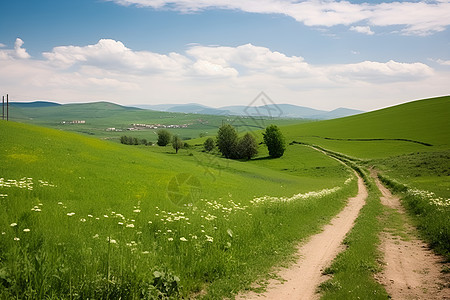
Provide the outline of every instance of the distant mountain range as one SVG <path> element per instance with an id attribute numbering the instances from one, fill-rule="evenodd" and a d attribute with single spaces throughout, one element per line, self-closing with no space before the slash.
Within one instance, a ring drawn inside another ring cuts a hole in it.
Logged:
<path id="1" fill-rule="evenodd" d="M 209 107 L 204 105 L 194 103 L 188 104 L 170 104 L 148 105 L 136 105 L 128 107 L 106 102 L 99 102 L 94 105 L 98 109 L 102 108 L 97 106 L 106 106 L 110 109 L 140 109 L 167 112 L 214 115 L 223 116 L 236 115 L 241 116 L 264 117 L 287 118 L 315 119 L 319 120 L 334 119 L 363 113 L 363 111 L 345 108 L 339 108 L 331 111 L 319 110 L 306 107 L 289 104 L 273 104 L 261 106 L 226 106 L 218 108 Z M 11 106 L 26 108 L 39 108 L 63 106 L 68 109 L 73 109 L 82 104 L 61 104 L 53 102 L 38 101 L 32 102 L 10 102 Z"/>
<path id="2" fill-rule="evenodd" d="M 149 105 L 134 105 L 138 108 L 169 112 L 190 113 L 216 115 L 231 115 L 277 117 L 286 118 L 293 118 L 316 119 L 322 120 L 339 118 L 363 113 L 363 111 L 345 108 L 339 108 L 331 111 L 319 110 L 306 107 L 288 104 L 273 104 L 261 106 L 226 106 L 218 108 L 214 108 L 194 103 L 189 104 L 171 104 Z"/>

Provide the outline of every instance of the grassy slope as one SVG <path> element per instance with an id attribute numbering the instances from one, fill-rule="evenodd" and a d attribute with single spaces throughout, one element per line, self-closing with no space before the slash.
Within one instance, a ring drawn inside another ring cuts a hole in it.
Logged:
<path id="1" fill-rule="evenodd" d="M 289 126 L 285 128 L 287 139 L 312 143 L 320 145 L 326 148 L 352 156 L 369 159 L 386 157 L 420 151 L 428 152 L 445 150 L 449 148 L 450 140 L 448 128 L 450 127 L 450 96 L 417 101 L 355 116 L 327 121 Z M 408 139 L 432 144 L 432 147 L 404 141 L 346 141 L 324 140 L 323 137 L 334 138 L 359 138 Z M 321 136 L 323 138 L 318 138 L 313 136 Z"/>
<path id="2" fill-rule="evenodd" d="M 177 295 L 176 291 L 166 291 L 158 283 L 176 283 L 173 273 L 181 278 L 179 293 L 186 295 L 206 288 L 211 297 L 230 296 L 238 290 L 249 286 L 258 275 L 267 273 L 271 266 L 286 260 L 298 240 L 315 232 L 344 205 L 344 199 L 356 191 L 355 184 L 343 185 L 350 173 L 338 163 L 306 147 L 293 147 L 286 156 L 286 165 L 302 167 L 293 172 L 254 164 L 227 160 L 199 153 L 191 155 L 185 150 L 176 156 L 171 148 L 124 146 L 78 135 L 30 125 L 0 121 L 0 176 L 3 180 L 0 189 L 0 240 L 0 294 L 21 297 L 38 297 L 52 294 L 56 297 L 66 297 L 72 293 L 84 298 L 125 297 L 157 287 L 161 291 Z M 202 188 L 192 199 L 197 210 L 170 202 L 168 195 L 168 183 L 180 173 L 188 173 L 197 178 Z M 291 196 L 295 193 L 316 191 L 341 185 L 341 190 L 328 196 L 285 203 L 253 205 L 249 202 L 256 196 Z M 25 177 L 34 184 L 32 190 L 5 186 L 7 180 L 19 180 Z M 154 270 L 167 272 L 161 277 L 154 277 Z M 182 213 L 191 219 L 173 220 Z M 57 185 L 53 187 L 42 185 L 39 180 Z M 311 163 L 302 162 L 301 157 L 310 157 Z M 323 169 L 318 172 L 315 167 L 319 163 Z M 112 247 L 108 239 L 117 241 Z M 181 237 L 186 237 L 189 242 L 182 242 Z M 208 241 L 207 235 L 213 238 L 213 242 Z M 40 212 L 35 212 L 35 207 L 40 207 Z"/>
<path id="3" fill-rule="evenodd" d="M 172 133 L 180 135 L 184 139 L 196 138 L 201 133 L 209 135 L 214 135 L 223 121 L 232 120 L 237 117 L 191 114 L 153 111 L 120 106 L 112 103 L 104 102 L 99 102 L 95 103 L 71 104 L 51 107 L 30 108 L 10 107 L 10 119 L 14 121 L 28 123 L 69 131 L 92 135 L 98 137 L 116 140 L 122 135 L 129 135 L 139 138 L 145 138 L 150 141 L 156 141 L 157 137 L 154 130 L 146 130 L 130 132 L 125 130 L 133 124 L 163 124 L 167 125 L 176 124 L 192 124 L 188 128 L 176 129 L 169 129 Z M 250 126 L 259 125 L 260 121 L 255 121 L 250 118 L 239 118 L 236 123 L 238 125 L 248 125 Z M 277 124 L 286 125 L 306 121 L 298 120 L 279 119 L 275 121 Z M 61 124 L 62 121 L 71 121 L 73 120 L 85 120 L 87 124 Z M 107 132 L 106 128 L 113 128 L 124 129 L 124 132 Z"/>

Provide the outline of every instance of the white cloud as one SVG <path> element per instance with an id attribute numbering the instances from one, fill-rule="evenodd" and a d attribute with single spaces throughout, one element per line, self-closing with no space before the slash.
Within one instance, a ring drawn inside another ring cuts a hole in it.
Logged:
<path id="1" fill-rule="evenodd" d="M 107 0 L 122 5 L 134 5 L 159 9 L 171 9 L 183 12 L 195 12 L 207 9 L 220 9 L 239 10 L 252 13 L 275 14 L 284 14 L 308 26 L 324 26 L 329 27 L 337 25 L 350 25 L 363 22 L 375 26 L 388 26 L 399 25 L 404 27 L 400 33 L 407 35 L 427 35 L 442 31 L 450 24 L 450 1 L 446 0 L 415 1 L 389 2 L 375 4 L 365 3 L 356 4 L 348 1 L 316 0 L 297 1 L 289 0 L 254 0 L 240 1 L 218 0 Z"/>
<path id="2" fill-rule="evenodd" d="M 351 29 L 350 30 L 360 33 L 361 33 L 369 35 L 373 35 L 374 33 L 369 26 L 353 26 L 349 28 Z"/>
<path id="3" fill-rule="evenodd" d="M 177 102 L 198 102 L 215 106 L 234 104 L 246 104 L 263 89 L 278 102 L 294 103 L 321 108 L 333 108 L 334 100 L 343 106 L 348 99 L 360 99 L 361 103 L 350 107 L 367 109 L 367 101 L 417 98 L 448 93 L 448 83 L 450 79 L 450 72 L 438 71 L 421 62 L 414 63 L 365 61 L 357 63 L 322 66 L 311 64 L 299 56 L 292 56 L 264 47 L 247 44 L 235 47 L 191 45 L 184 53 L 159 54 L 147 51 L 135 51 L 128 48 L 119 41 L 101 40 L 94 45 L 57 47 L 43 55 L 44 59 L 23 59 L 16 55 L 14 49 L 0 49 L 0 90 L 8 91 L 16 100 L 47 99 L 61 102 L 105 100 L 126 104 Z M 22 50 L 20 41 L 17 45 Z"/>
<path id="4" fill-rule="evenodd" d="M 442 65 L 449 66 L 450 66 L 450 60 L 444 60 L 438 59 L 436 62 Z"/>
<path id="5" fill-rule="evenodd" d="M 20 38 L 17 38 L 14 45 L 14 50 L 4 49 L 6 50 L 0 50 L 0 59 L 2 60 L 18 58 L 19 59 L 26 59 L 30 58 L 30 56 L 27 52 L 25 48 L 22 48 L 22 47 L 24 43 Z M 0 44 L 0 48 L 4 48 L 6 47 L 4 44 Z"/>

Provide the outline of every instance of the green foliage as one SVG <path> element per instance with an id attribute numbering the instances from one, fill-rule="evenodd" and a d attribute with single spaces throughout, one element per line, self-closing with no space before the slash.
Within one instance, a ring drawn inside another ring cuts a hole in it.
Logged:
<path id="1" fill-rule="evenodd" d="M 161 129 L 157 131 L 158 136 L 157 145 L 160 146 L 164 146 L 168 145 L 171 141 L 171 133 L 168 131 L 164 129 Z"/>
<path id="2" fill-rule="evenodd" d="M 264 140 L 264 142 L 268 148 L 269 154 L 271 157 L 276 158 L 283 156 L 286 146 L 285 140 L 283 135 L 277 125 L 271 125 L 269 126 L 268 126 L 263 134 Z"/>
<path id="3" fill-rule="evenodd" d="M 203 145 L 204 146 L 204 150 L 208 152 L 212 151 L 215 147 L 215 142 L 213 138 L 210 137 L 206 139 Z"/>
<path id="4" fill-rule="evenodd" d="M 145 139 L 139 139 L 135 137 L 127 136 L 126 137 L 125 135 L 120 137 L 120 141 L 122 144 L 131 145 L 151 145 L 151 141 L 150 143 Z"/>
<path id="5" fill-rule="evenodd" d="M 236 129 L 232 125 L 228 124 L 223 124 L 219 129 L 217 136 L 217 146 L 219 150 L 225 158 L 236 158 L 236 152 L 238 141 L 238 135 Z"/>
<path id="6" fill-rule="evenodd" d="M 241 139 L 240 137 L 237 147 L 237 157 L 240 158 L 250 159 L 256 155 L 257 155 L 258 151 L 258 145 L 253 135 L 249 133 L 246 133 Z"/>
<path id="7" fill-rule="evenodd" d="M 177 154 L 178 152 L 178 150 L 182 148 L 183 148 L 184 144 L 184 143 L 178 135 L 174 135 L 172 139 L 172 146 L 176 151 Z"/>

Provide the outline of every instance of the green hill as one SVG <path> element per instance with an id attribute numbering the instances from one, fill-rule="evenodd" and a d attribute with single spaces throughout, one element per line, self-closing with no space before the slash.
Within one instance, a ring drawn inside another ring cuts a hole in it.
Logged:
<path id="1" fill-rule="evenodd" d="M 289 141 L 305 142 L 320 145 L 326 148 L 361 158 L 379 158 L 419 151 L 437 151 L 450 148 L 450 96 L 416 101 L 359 115 L 333 120 L 302 124 L 285 127 L 286 135 Z"/>
<path id="2" fill-rule="evenodd" d="M 226 160 L 213 155 L 183 150 L 175 156 L 173 148 L 128 146 L 57 130 L 12 122 L 0 121 L 0 254 L 0 298 L 12 298 L 19 293 L 25 298 L 53 297 L 66 298 L 74 294 L 81 298 L 130 298 L 161 293 L 175 297 L 187 297 L 202 290 L 212 298 L 231 297 L 237 290 L 247 287 L 260 274 L 266 274 L 272 266 L 285 260 L 293 252 L 298 241 L 314 233 L 343 207 L 346 197 L 356 192 L 356 184 L 348 170 L 337 162 L 307 147 L 291 147 L 288 157 L 291 166 L 302 166 L 290 171 L 242 162 Z"/>

